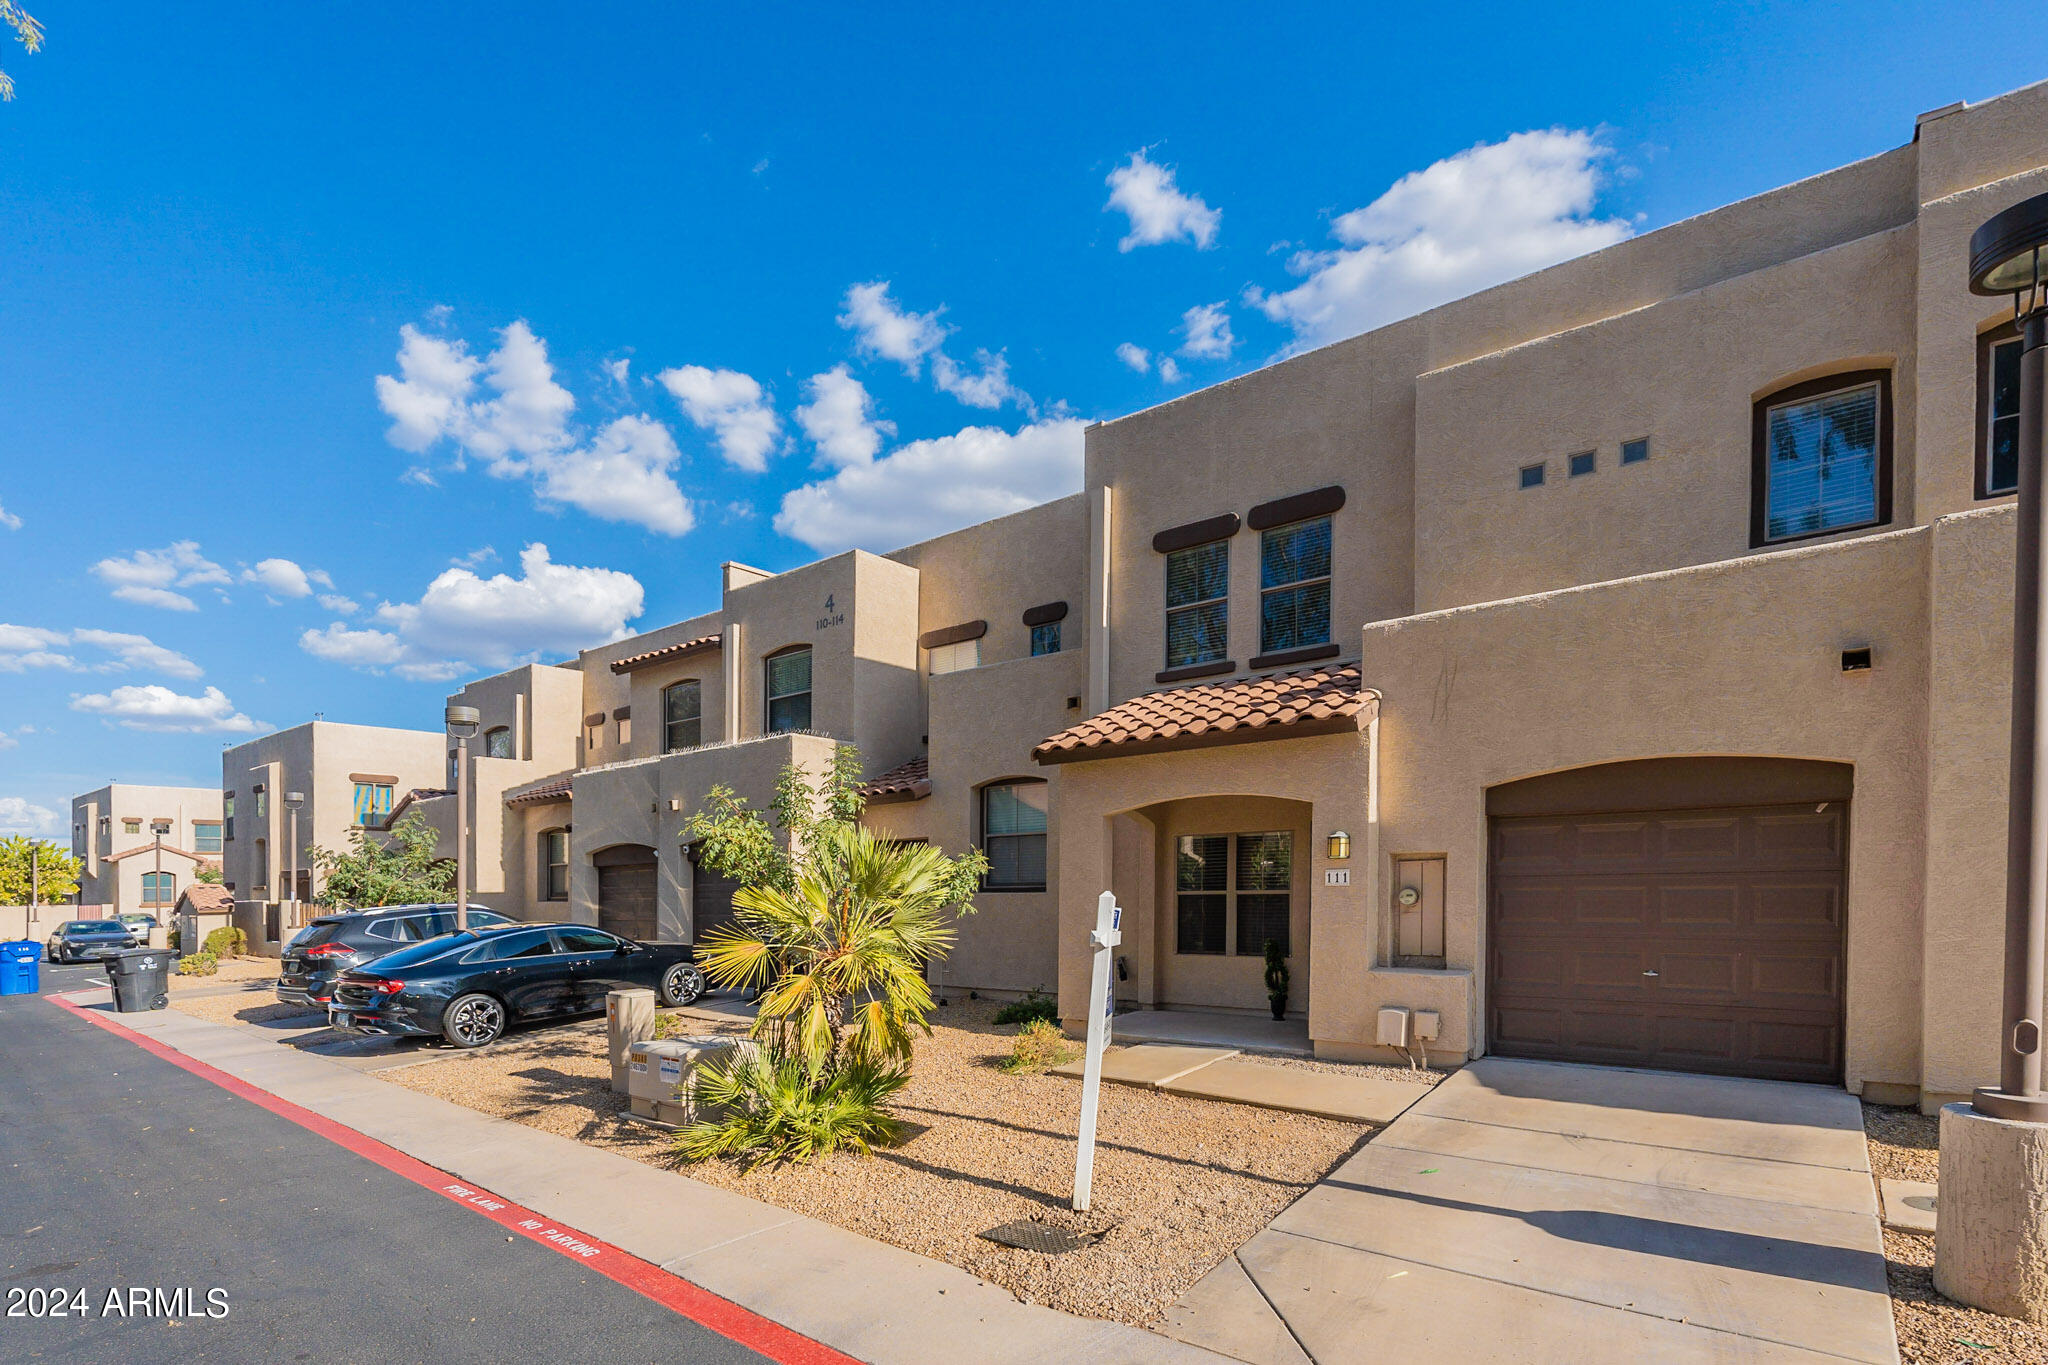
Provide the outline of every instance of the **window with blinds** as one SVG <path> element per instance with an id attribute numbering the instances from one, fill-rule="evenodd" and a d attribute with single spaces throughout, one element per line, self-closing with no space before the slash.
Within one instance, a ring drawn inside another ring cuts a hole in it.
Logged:
<path id="1" fill-rule="evenodd" d="M 568 831 L 554 830 L 540 834 L 540 859 L 542 866 L 543 898 L 547 900 L 566 900 L 568 896 Z"/>
<path id="2" fill-rule="evenodd" d="M 1330 609 L 1332 522 L 1326 517 L 1261 532 L 1261 654 L 1267 654 L 1324 644 L 1330 641 Z"/>
<path id="3" fill-rule="evenodd" d="M 354 785 L 353 808 L 353 823 L 358 826 L 374 826 L 382 822 L 392 812 L 394 801 L 394 786 L 387 784 L 358 783 Z"/>
<path id="4" fill-rule="evenodd" d="M 988 889 L 1043 890 L 1046 884 L 1047 783 L 1034 779 L 994 784 L 982 789 L 982 846 L 990 866 L 983 885 Z"/>
<path id="5" fill-rule="evenodd" d="M 2004 335 L 2002 330 L 1984 337 L 1980 343 L 1980 449 L 1979 498 L 2015 493 L 2018 489 L 2020 416 L 2019 410 L 2021 339 L 2015 335 Z"/>
<path id="6" fill-rule="evenodd" d="M 673 752 L 696 747 L 701 744 L 701 682 L 693 679 L 675 683 L 664 689 L 664 729 L 663 744 L 664 752 Z"/>
<path id="7" fill-rule="evenodd" d="M 1267 940 L 1278 942 L 1283 957 L 1291 952 L 1292 834 L 1285 831 L 1228 835 L 1183 835 L 1177 840 L 1175 879 L 1176 905 L 1176 952 L 1181 955 L 1225 955 L 1261 957 Z"/>
<path id="8" fill-rule="evenodd" d="M 981 639 L 977 638 L 934 647 L 928 651 L 928 673 L 933 676 L 979 667 Z"/>
<path id="9" fill-rule="evenodd" d="M 1765 405 L 1762 424 L 1763 541 L 1771 542 L 1875 524 L 1883 520 L 1880 492 L 1883 385 L 1875 380 Z"/>
<path id="10" fill-rule="evenodd" d="M 806 646 L 779 653 L 766 659 L 767 733 L 810 729 L 812 722 L 812 650 Z"/>
<path id="11" fill-rule="evenodd" d="M 1168 553 L 1166 565 L 1166 667 L 1170 669 L 1221 660 L 1227 656 L 1228 542 L 1221 540 Z"/>

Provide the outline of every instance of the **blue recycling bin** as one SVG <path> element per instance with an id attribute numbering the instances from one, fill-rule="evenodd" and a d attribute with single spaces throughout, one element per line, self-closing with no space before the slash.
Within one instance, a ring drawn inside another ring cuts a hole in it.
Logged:
<path id="1" fill-rule="evenodd" d="M 39 991 L 39 969 L 42 952 L 42 946 L 31 939 L 25 941 L 0 943 L 0 995 L 33 995 Z"/>

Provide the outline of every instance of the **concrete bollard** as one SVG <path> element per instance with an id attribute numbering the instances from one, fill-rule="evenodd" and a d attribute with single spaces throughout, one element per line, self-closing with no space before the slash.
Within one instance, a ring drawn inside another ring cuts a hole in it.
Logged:
<path id="1" fill-rule="evenodd" d="M 607 996 L 606 1014 L 612 1090 L 619 1094 L 629 1094 L 630 1049 L 634 1043 L 652 1040 L 655 1036 L 656 998 L 652 989 L 637 988 L 609 992 Z"/>
<path id="2" fill-rule="evenodd" d="M 1940 1113 L 1938 1203 L 1934 1281 L 1939 1292 L 1961 1303 L 2039 1325 L 2048 1325 L 2048 1125 L 1987 1117 L 1966 1103 L 1944 1105 Z"/>

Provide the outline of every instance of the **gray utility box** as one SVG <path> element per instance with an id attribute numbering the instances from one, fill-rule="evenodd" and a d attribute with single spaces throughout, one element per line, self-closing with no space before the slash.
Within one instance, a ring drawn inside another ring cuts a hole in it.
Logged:
<path id="1" fill-rule="evenodd" d="M 738 1040 L 719 1037 L 697 1037 L 633 1042 L 629 1049 L 627 1092 L 632 1114 L 670 1124 L 683 1125 L 704 1116 L 682 1091 L 697 1066 L 709 1061 L 721 1061 L 730 1056 Z"/>

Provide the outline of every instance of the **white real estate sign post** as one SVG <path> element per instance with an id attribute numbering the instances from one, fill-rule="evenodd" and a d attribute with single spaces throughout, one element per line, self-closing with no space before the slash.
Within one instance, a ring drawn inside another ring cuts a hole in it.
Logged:
<path id="1" fill-rule="evenodd" d="M 1120 924 L 1121 912 L 1112 893 L 1106 890 L 1099 898 L 1096 924 L 1089 937 L 1093 952 L 1091 991 L 1073 1205 L 1074 1210 L 1086 1213 L 1090 1202 L 1103 1052 L 1109 1038 L 1113 999 L 1110 987 L 1113 951 L 1121 943 Z"/>

